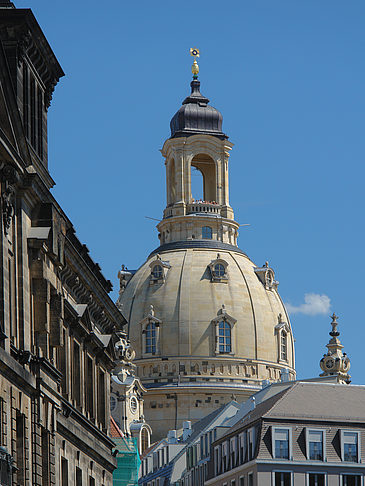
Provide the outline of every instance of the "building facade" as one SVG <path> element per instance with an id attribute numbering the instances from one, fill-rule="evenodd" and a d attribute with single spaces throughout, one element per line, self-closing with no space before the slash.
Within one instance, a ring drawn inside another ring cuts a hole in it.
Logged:
<path id="1" fill-rule="evenodd" d="M 229 202 L 229 156 L 233 145 L 222 131 L 222 116 L 200 92 L 200 84 L 195 73 L 191 85 L 191 92 L 171 121 L 171 137 L 165 141 L 162 150 L 166 171 L 167 204 L 158 227 L 160 246 L 151 252 L 145 263 L 135 272 L 129 272 L 123 267 L 119 274 L 121 283 L 118 304 L 129 323 L 129 337 L 136 352 L 138 375 L 148 392 L 145 402 L 145 414 L 156 439 L 166 436 L 168 430 L 180 428 L 185 420 L 196 421 L 235 398 L 241 402 L 260 389 L 263 380 L 276 381 L 280 379 L 280 370 L 287 369 L 291 378 L 295 379 L 294 342 L 289 318 L 278 292 L 278 285 L 274 271 L 267 262 L 261 266 L 256 266 L 237 245 L 239 224 L 235 221 L 233 210 Z M 202 177 L 203 194 L 200 199 L 192 190 L 192 171 Z"/>
<path id="2" fill-rule="evenodd" d="M 115 364 L 120 336 L 115 333 L 122 330 L 125 320 L 108 295 L 112 284 L 102 276 L 99 265 L 92 260 L 86 246 L 80 242 L 70 221 L 50 192 L 53 182 L 48 170 L 47 151 L 47 114 L 54 88 L 63 72 L 31 11 L 27 9 L 16 9 L 10 1 L 1 1 L 0 6 L 0 254 L 0 481 L 3 485 L 21 486 L 112 485 L 112 473 L 116 465 L 112 452 L 114 444 L 108 435 L 110 420 L 110 376 Z"/>
<path id="3" fill-rule="evenodd" d="M 205 486 L 340 486 L 363 486 L 365 471 L 364 461 L 365 421 L 363 402 L 365 395 L 365 386 L 346 386 L 334 383 L 296 382 L 262 402 L 213 444 L 209 470 L 210 479 L 205 482 Z"/>

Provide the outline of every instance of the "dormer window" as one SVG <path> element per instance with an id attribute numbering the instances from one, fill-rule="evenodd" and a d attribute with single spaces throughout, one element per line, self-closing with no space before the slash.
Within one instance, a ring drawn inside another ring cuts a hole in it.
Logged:
<path id="1" fill-rule="evenodd" d="M 212 239 L 212 228 L 209 226 L 203 226 L 202 229 L 202 239 Z"/>
<path id="2" fill-rule="evenodd" d="M 163 276 L 163 270 L 162 266 L 157 264 L 157 265 L 154 266 L 152 271 L 151 274 L 153 277 L 153 278 L 157 280 L 162 278 Z"/>
<path id="3" fill-rule="evenodd" d="M 262 266 L 264 267 L 258 267 L 254 268 L 254 271 L 259 279 L 267 290 L 276 290 L 278 286 L 279 282 L 275 280 L 275 274 L 272 268 L 270 267 L 268 262 L 264 262 L 266 263 Z"/>
<path id="4" fill-rule="evenodd" d="M 151 273 L 150 276 L 150 285 L 156 284 L 160 284 L 164 283 L 169 269 L 171 266 L 168 261 L 163 261 L 160 256 L 161 255 L 156 255 L 156 258 L 150 264 Z"/>
<path id="5" fill-rule="evenodd" d="M 210 263 L 209 266 L 210 271 L 211 275 L 211 281 L 214 282 L 221 282 L 226 283 L 228 282 L 228 278 L 227 271 L 228 263 L 220 257 L 220 255 L 218 252 L 217 257 L 217 258 Z"/>
<path id="6" fill-rule="evenodd" d="M 149 356 L 158 355 L 160 352 L 160 331 L 161 321 L 155 316 L 155 312 L 153 306 L 151 305 L 148 315 L 141 321 L 142 347 L 142 352 L 144 356 Z"/>
<path id="7" fill-rule="evenodd" d="M 275 333 L 277 334 L 278 352 L 278 361 L 288 363 L 288 335 L 290 331 L 289 325 L 285 322 L 283 322 L 281 313 L 278 316 L 278 323 L 275 327 Z"/>
<path id="8" fill-rule="evenodd" d="M 233 329 L 236 322 L 236 319 L 235 319 L 227 313 L 224 304 L 218 312 L 216 318 L 211 321 L 214 327 L 215 339 L 215 354 L 234 354 L 234 350 Z"/>

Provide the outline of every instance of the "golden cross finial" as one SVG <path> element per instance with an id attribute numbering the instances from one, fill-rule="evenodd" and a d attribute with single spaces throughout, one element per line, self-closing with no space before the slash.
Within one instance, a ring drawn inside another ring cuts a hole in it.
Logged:
<path id="1" fill-rule="evenodd" d="M 196 58 L 201 56 L 198 48 L 190 48 L 190 55 L 194 57 L 194 61 L 192 67 L 193 79 L 197 79 L 198 78 L 199 68 Z"/>

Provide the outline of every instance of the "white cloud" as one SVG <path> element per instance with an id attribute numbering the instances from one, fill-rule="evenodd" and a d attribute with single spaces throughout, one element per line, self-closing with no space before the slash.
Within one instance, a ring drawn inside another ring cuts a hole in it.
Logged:
<path id="1" fill-rule="evenodd" d="M 306 293 L 304 296 L 304 303 L 298 306 L 294 306 L 290 304 L 285 304 L 287 311 L 292 314 L 299 313 L 313 316 L 320 314 L 325 314 L 329 313 L 331 303 L 330 299 L 327 295 L 323 295 L 312 293 Z"/>

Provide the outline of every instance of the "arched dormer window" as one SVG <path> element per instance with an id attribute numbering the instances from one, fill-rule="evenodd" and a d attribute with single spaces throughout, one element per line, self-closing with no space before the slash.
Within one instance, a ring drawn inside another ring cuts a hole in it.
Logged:
<path id="1" fill-rule="evenodd" d="M 283 362 L 288 363 L 288 337 L 290 330 L 290 328 L 288 324 L 282 320 L 282 316 L 280 313 L 278 316 L 278 323 L 275 328 L 275 332 L 277 335 L 278 357 L 278 362 Z"/>
<path id="2" fill-rule="evenodd" d="M 266 263 L 261 267 L 257 267 L 254 269 L 255 273 L 264 286 L 267 290 L 276 290 L 278 286 L 279 282 L 275 280 L 275 274 L 272 268 L 270 267 L 268 262 L 264 262 Z"/>
<path id="3" fill-rule="evenodd" d="M 280 357 L 282 361 L 287 361 L 287 333 L 284 329 L 281 331 L 280 344 Z"/>
<path id="4" fill-rule="evenodd" d="M 233 332 L 236 321 L 234 318 L 227 313 L 224 304 L 217 314 L 217 317 L 212 320 L 212 323 L 215 335 L 215 354 L 234 354 L 234 337 Z"/>
<path id="5" fill-rule="evenodd" d="M 209 226 L 203 226 L 202 229 L 202 239 L 212 239 L 212 228 Z"/>
<path id="6" fill-rule="evenodd" d="M 217 258 L 210 263 L 209 266 L 210 271 L 211 275 L 211 281 L 214 282 L 220 282 L 227 283 L 228 281 L 228 277 L 227 272 L 228 262 L 227 262 L 221 258 L 219 253 L 218 252 L 217 257 Z"/>
<path id="7" fill-rule="evenodd" d="M 154 309 L 151 304 L 150 310 L 147 316 L 141 321 L 141 325 L 142 347 L 142 355 L 147 356 L 160 355 L 160 332 L 161 322 L 155 315 Z"/>
<path id="8" fill-rule="evenodd" d="M 156 354 L 156 325 L 154 322 L 150 322 L 146 327 L 145 332 L 145 353 L 148 354 Z"/>
<path id="9" fill-rule="evenodd" d="M 223 320 L 219 322 L 218 327 L 218 343 L 219 353 L 222 354 L 231 353 L 232 351 L 232 344 L 231 327 L 230 325 L 227 321 Z"/>
<path id="10" fill-rule="evenodd" d="M 150 277 L 150 285 L 156 284 L 160 284 L 164 283 L 166 278 L 168 269 L 172 267 L 171 266 L 168 261 L 163 261 L 160 256 L 157 253 L 156 257 L 149 265 L 151 270 Z"/>

